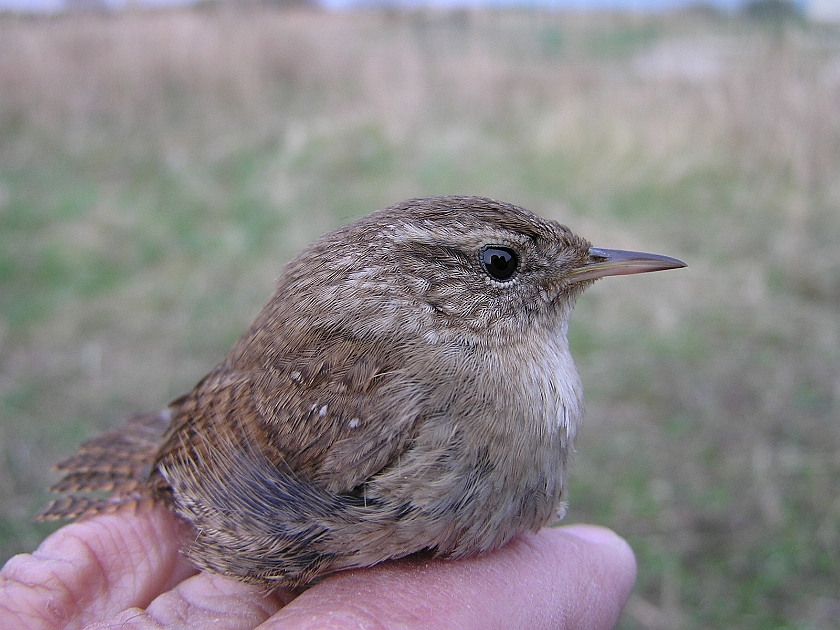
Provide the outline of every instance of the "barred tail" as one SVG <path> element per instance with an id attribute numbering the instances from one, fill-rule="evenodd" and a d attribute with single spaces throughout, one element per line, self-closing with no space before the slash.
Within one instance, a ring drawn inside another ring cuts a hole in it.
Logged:
<path id="1" fill-rule="evenodd" d="M 39 521 L 46 521 L 76 518 L 85 515 L 115 510 L 121 506 L 141 503 L 157 499 L 158 490 L 150 479 L 153 465 L 164 434 L 170 423 L 168 409 L 160 413 L 134 416 L 123 426 L 81 444 L 75 454 L 59 463 L 55 468 L 64 475 L 50 490 L 64 495 L 55 499 L 35 518 Z"/>

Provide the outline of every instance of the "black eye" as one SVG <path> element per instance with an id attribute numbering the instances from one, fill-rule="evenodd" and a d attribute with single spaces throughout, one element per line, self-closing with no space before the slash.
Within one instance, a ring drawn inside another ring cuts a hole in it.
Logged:
<path id="1" fill-rule="evenodd" d="M 481 264 L 484 271 L 494 279 L 498 281 L 504 281 L 508 280 L 513 276 L 517 269 L 519 260 L 517 253 L 510 248 L 498 246 L 488 246 L 483 249 L 481 253 Z"/>

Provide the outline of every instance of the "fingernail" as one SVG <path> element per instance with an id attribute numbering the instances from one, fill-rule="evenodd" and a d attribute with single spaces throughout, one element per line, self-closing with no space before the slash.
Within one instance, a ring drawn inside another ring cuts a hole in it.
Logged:
<path id="1" fill-rule="evenodd" d="M 623 548 L 627 547 L 627 542 L 621 537 L 611 530 L 600 526 L 579 524 L 560 527 L 561 531 L 595 544 L 608 546 L 616 548 Z"/>

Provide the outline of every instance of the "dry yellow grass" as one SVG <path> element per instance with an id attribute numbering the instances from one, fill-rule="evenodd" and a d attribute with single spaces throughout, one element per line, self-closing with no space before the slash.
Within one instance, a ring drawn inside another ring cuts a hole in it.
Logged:
<path id="1" fill-rule="evenodd" d="M 599 521 L 627 535 L 640 557 L 640 582 L 622 623 L 628 627 L 837 627 L 840 529 L 840 33 L 799 24 L 759 25 L 692 14 L 657 16 L 507 12 L 330 13 L 221 6 L 216 8 L 43 18 L 0 16 L 0 556 L 32 548 L 46 531 L 27 522 L 43 502 L 49 464 L 88 436 L 135 410 L 157 408 L 192 384 L 218 360 L 261 305 L 282 262 L 319 233 L 358 214 L 416 195 L 452 193 L 495 196 L 562 220 L 600 245 L 661 251 L 689 261 L 686 273 L 599 282 L 579 304 L 570 333 L 588 396 L 588 416 L 573 469 L 570 519 Z"/>

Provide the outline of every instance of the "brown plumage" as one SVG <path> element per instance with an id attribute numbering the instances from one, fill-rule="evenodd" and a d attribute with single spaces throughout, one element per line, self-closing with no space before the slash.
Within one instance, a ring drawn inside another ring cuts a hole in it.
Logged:
<path id="1" fill-rule="evenodd" d="M 320 238 L 286 266 L 272 298 L 218 367 L 160 414 L 133 417 L 126 426 L 88 442 L 58 467 L 65 477 L 52 489 L 65 494 L 42 512 L 41 519 L 70 518 L 152 500 L 163 502 L 195 526 L 188 554 L 200 568 L 268 586 L 303 586 L 337 570 L 364 566 L 422 551 L 445 557 L 463 557 L 498 548 L 520 532 L 539 529 L 562 513 L 566 461 L 582 416 L 582 391 L 565 335 L 574 298 L 597 277 L 684 266 L 678 261 L 660 256 L 596 249 L 565 227 L 512 205 L 474 197 L 444 197 L 410 201 L 372 214 Z"/>
<path id="2" fill-rule="evenodd" d="M 39 516 L 39 520 L 53 520 L 65 518 L 76 518 L 84 515 L 115 509 L 124 503 L 159 498 L 149 480 L 152 467 L 161 444 L 161 439 L 169 424 L 165 413 L 153 415 L 140 415 L 130 418 L 124 426 L 81 444 L 75 454 L 59 463 L 56 468 L 64 477 L 49 489 L 57 493 L 69 493 L 53 501 Z M 106 491 L 113 494 L 111 498 L 99 498 L 76 492 Z"/>

